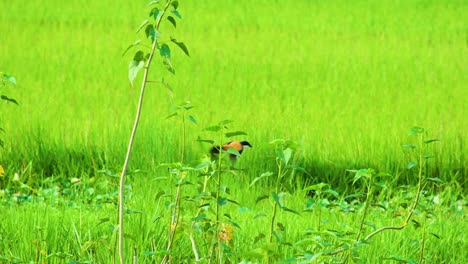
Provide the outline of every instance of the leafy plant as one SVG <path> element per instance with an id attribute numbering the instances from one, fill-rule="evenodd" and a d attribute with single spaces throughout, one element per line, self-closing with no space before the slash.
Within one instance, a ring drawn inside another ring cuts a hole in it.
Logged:
<path id="1" fill-rule="evenodd" d="M 441 182 L 441 179 L 428 177 L 427 172 L 427 160 L 433 157 L 426 152 L 428 145 L 440 140 L 437 139 L 427 139 L 427 128 L 415 127 L 409 130 L 409 136 L 416 136 L 418 144 L 404 144 L 402 148 L 409 150 L 412 155 L 415 149 L 416 151 L 415 159 L 408 162 L 407 168 L 408 170 L 417 169 L 416 175 L 417 177 L 417 188 L 413 203 L 411 205 L 404 222 L 398 226 L 385 226 L 377 229 L 365 236 L 362 240 L 363 228 L 365 224 L 369 225 L 366 221 L 367 213 L 369 206 L 369 202 L 373 191 L 372 186 L 376 186 L 386 188 L 386 185 L 381 182 L 376 182 L 375 180 L 376 176 L 388 176 L 388 174 L 378 174 L 372 169 L 351 170 L 355 175 L 353 183 L 361 179 L 364 180 L 366 188 L 366 195 L 362 217 L 356 239 L 356 244 L 367 243 L 374 236 L 386 230 L 402 230 L 411 222 L 415 223 L 419 226 L 421 226 L 418 222 L 413 219 L 414 214 L 416 213 L 422 196 L 425 191 L 424 188 L 428 182 Z M 424 247 L 426 228 L 426 218 L 424 218 L 419 261 L 422 262 L 424 258 Z M 339 250 L 333 253 L 338 253 L 343 250 Z M 428 212 L 423 206 L 423 211 Z M 358 252 L 354 251 L 354 256 Z"/>
<path id="2" fill-rule="evenodd" d="M 228 186 L 224 186 L 222 175 L 226 172 L 233 173 L 232 166 L 226 166 L 224 161 L 227 156 L 233 155 L 239 158 L 240 154 L 235 148 L 229 148 L 225 150 L 219 146 L 219 154 L 213 158 L 215 159 L 212 164 L 211 178 L 214 182 L 215 186 L 215 190 L 212 192 L 214 197 L 214 219 L 211 225 L 214 232 L 212 239 L 208 263 L 211 263 L 217 259 L 219 263 L 223 263 L 223 253 L 226 249 L 225 244 L 229 242 L 233 234 L 232 226 L 239 226 L 229 218 L 229 214 L 222 214 L 221 209 L 229 203 L 240 204 L 237 202 L 227 197 L 230 191 Z M 223 120 L 212 126 L 207 127 L 203 130 L 210 132 L 213 132 L 217 134 L 218 140 L 213 140 L 199 139 L 200 142 L 210 143 L 212 146 L 217 145 L 221 146 L 224 141 L 224 137 L 229 138 L 241 135 L 248 135 L 242 131 L 228 132 L 228 126 L 226 126 L 234 121 L 230 120 Z M 220 217 L 224 215 L 227 219 L 227 223 L 222 223 Z"/>
<path id="3" fill-rule="evenodd" d="M 16 100 L 5 95 L 2 90 L 5 87 L 9 84 L 9 85 L 16 86 L 16 81 L 15 77 L 12 76 L 2 72 L 0 72 L 0 99 L 4 101 L 18 105 L 18 103 Z M 5 173 L 4 169 L 0 163 L 0 177 L 3 177 Z M 4 146 L 4 142 L 0 137 L 0 147 L 3 148 Z M 4 132 L 4 128 L 0 127 L 0 132 Z"/>
<path id="4" fill-rule="evenodd" d="M 168 43 L 172 43 L 180 48 L 185 54 L 189 55 L 188 50 L 184 43 L 178 41 L 169 35 L 165 37 L 169 39 L 164 41 L 160 30 L 160 26 L 164 19 L 175 27 L 176 25 L 175 18 L 169 14 L 169 13 L 180 19 L 182 19 L 178 9 L 180 3 L 176 0 L 167 0 L 164 4 L 159 1 L 152 1 L 148 4 L 151 8 L 149 15 L 151 19 L 145 19 L 137 30 L 137 34 L 145 27 L 145 35 L 150 40 L 151 48 L 148 53 L 140 50 L 135 53 L 132 60 L 129 65 L 129 72 L 128 74 L 129 80 L 132 85 L 139 71 L 144 69 L 143 77 L 134 124 L 130 137 L 126 155 L 120 179 L 119 190 L 119 257 L 122 264 L 125 262 L 124 253 L 124 193 L 125 177 L 134 141 L 140 118 L 145 90 L 147 84 L 154 81 L 149 80 L 149 74 L 154 56 L 159 52 L 165 66 L 171 73 L 175 73 L 171 60 L 171 50 Z M 127 48 L 124 54 L 130 49 L 134 47 L 139 46 L 141 41 L 137 40 Z M 162 78 L 160 83 L 167 87 L 167 85 Z"/>
<path id="5" fill-rule="evenodd" d="M 267 263 L 271 263 L 275 257 L 277 249 L 274 245 L 288 245 L 283 235 L 285 228 L 285 224 L 277 222 L 277 218 L 278 210 L 280 210 L 300 216 L 299 212 L 286 206 L 284 202 L 284 198 L 287 194 L 289 189 L 287 178 L 293 178 L 296 170 L 303 169 L 294 163 L 295 157 L 295 152 L 297 148 L 297 144 L 291 140 L 277 139 L 270 142 L 275 152 L 275 159 L 277 170 L 271 195 L 262 195 L 256 198 L 257 203 L 268 198 L 272 198 L 273 202 L 273 207 L 269 225 L 268 236 L 268 245 L 264 249 L 266 259 Z M 261 175 L 253 180 L 250 187 L 257 183 L 258 181 L 275 175 L 274 173 L 268 172 Z M 264 233 L 260 233 L 255 240 L 257 241 L 266 237 Z M 273 238 L 275 238 L 275 243 L 273 243 Z"/>
<path id="6" fill-rule="evenodd" d="M 309 198 L 306 207 L 304 211 L 309 212 L 315 212 L 315 208 L 319 215 L 312 215 L 316 218 L 317 224 L 317 231 L 321 231 L 321 219 L 322 221 L 321 215 L 323 209 L 327 209 L 330 204 L 329 200 L 326 198 L 324 198 L 325 195 L 332 196 L 335 198 L 339 198 L 339 194 L 335 190 L 331 189 L 330 185 L 326 183 L 318 183 L 320 184 L 315 184 L 307 187 L 302 190 L 307 193 L 310 192 L 314 192 L 314 198 Z"/>
<path id="7" fill-rule="evenodd" d="M 6 87 L 8 83 L 9 84 L 15 86 L 16 86 L 17 82 L 15 77 L 5 73 L 1 72 L 0 73 L 0 89 Z M 14 99 L 7 96 L 2 92 L 0 95 L 0 99 L 4 101 L 13 103 L 17 105 L 18 105 L 18 102 Z"/>

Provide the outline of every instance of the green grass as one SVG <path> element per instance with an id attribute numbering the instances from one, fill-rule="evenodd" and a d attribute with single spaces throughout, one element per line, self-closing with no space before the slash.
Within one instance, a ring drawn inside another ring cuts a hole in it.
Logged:
<path id="1" fill-rule="evenodd" d="M 298 162 L 309 174 L 299 175 L 300 184 L 326 182 L 343 196 L 361 190 L 351 185 L 353 177 L 347 170 L 370 167 L 392 174 L 384 201 L 401 203 L 399 186 L 415 185 L 414 173 L 405 169 L 412 158 L 400 145 L 415 142 L 408 134 L 409 127 L 418 126 L 429 127 L 429 137 L 441 139 L 427 150 L 436 156 L 428 161 L 427 176 L 444 180 L 445 184 L 435 192 L 447 193 L 444 205 L 435 211 L 429 231 L 442 235 L 440 240 L 432 236 L 427 243 L 428 256 L 435 263 L 465 263 L 467 259 L 459 254 L 466 245 L 460 226 L 465 228 L 463 208 L 455 211 L 457 201 L 464 201 L 467 171 L 466 142 L 468 125 L 466 27 L 467 4 L 462 1 L 264 1 L 183 1 L 180 8 L 183 18 L 171 34 L 189 46 L 190 59 L 177 50 L 172 51 L 176 76 L 169 75 L 161 66 L 154 67 L 150 77 L 156 81 L 163 76 L 175 90 L 173 99 L 162 86 L 151 84 L 147 90 L 141 123 L 130 165 L 131 171 L 142 170 L 129 178 L 133 193 L 126 206 L 144 212 L 129 215 L 129 231 L 141 252 L 163 249 L 166 245 L 154 236 L 167 233 L 165 225 L 152 219 L 166 210 L 154 197 L 160 189 L 169 192 L 176 188 L 162 188 L 168 183 L 155 180 L 167 172 L 157 167 L 161 162 L 177 162 L 181 139 L 180 121 L 166 118 L 172 105 L 189 100 L 195 108 L 189 111 L 199 125 L 187 124 L 186 158 L 187 164 L 196 165 L 210 147 L 195 140 L 213 138 L 203 128 L 224 119 L 234 119 L 231 131 L 243 130 L 254 147 L 246 152 L 239 164 L 245 171 L 232 178 L 225 176 L 233 198 L 252 211 L 242 215 L 232 204 L 227 209 L 242 228 L 236 231 L 233 263 L 247 257 L 257 230 L 263 230 L 271 209 L 266 201 L 256 204 L 253 198 L 269 192 L 257 185 L 247 193 L 246 186 L 262 173 L 275 170 L 274 152 L 267 142 L 277 138 L 289 138 L 300 143 Z M 36 260 L 36 248 L 33 242 L 37 238 L 49 254 L 60 252 L 73 255 L 65 260 L 92 260 L 95 256 L 98 263 L 111 261 L 109 249 L 114 249 L 115 199 L 116 179 L 98 172 L 105 168 L 117 173 L 121 169 L 133 120 L 139 86 L 129 87 L 126 69 L 133 53 L 121 56 L 126 47 L 142 36 L 133 34 L 147 14 L 146 1 L 116 2 L 101 0 L 84 4 L 80 1 L 0 2 L 0 71 L 16 76 L 18 87 L 6 89 L 6 93 L 18 101 L 20 106 L 0 104 L 0 125 L 5 146 L 0 152 L 0 162 L 7 174 L 0 178 L 0 190 L 20 191 L 33 200 L 19 205 L 11 201 L 13 192 L 0 196 L 4 218 L 0 226 L 1 255 L 24 261 Z M 402 232 L 385 232 L 360 250 L 361 257 L 369 263 L 381 262 L 380 257 L 397 255 L 417 259 L 417 241 L 421 232 L 409 227 Z M 285 213 L 283 222 L 291 231 L 288 242 L 300 241 L 307 226 L 313 229 L 306 215 L 299 217 Z M 358 218 L 327 208 L 328 227 L 335 230 L 356 229 Z M 390 212 L 381 213 L 376 207 L 369 216 L 378 227 L 393 219 Z M 293 209 L 302 210 L 308 198 L 294 192 L 291 199 Z M 180 259 L 192 257 L 188 240 L 180 239 Z M 40 192 L 51 189 L 59 187 L 55 201 L 38 199 L 52 194 Z M 12 180 L 17 172 L 23 182 L 35 191 L 25 189 Z M 71 178 L 83 178 L 83 187 L 72 189 Z M 187 205 L 186 221 L 195 215 L 194 205 Z M 281 259 L 298 253 L 285 246 Z M 87 249 L 86 241 L 102 241 L 94 244 L 96 255 Z M 252 216 L 263 212 L 268 216 L 252 222 Z M 186 187 L 192 195 L 197 192 L 194 187 Z M 445 219 L 447 210 L 453 219 Z M 173 31 L 168 26 L 163 33 Z"/>

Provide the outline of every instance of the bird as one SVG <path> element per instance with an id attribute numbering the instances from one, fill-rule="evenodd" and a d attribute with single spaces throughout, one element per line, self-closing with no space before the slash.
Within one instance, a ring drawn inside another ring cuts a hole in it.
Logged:
<path id="1" fill-rule="evenodd" d="M 230 148 L 233 148 L 239 152 L 239 154 L 243 154 L 242 153 L 245 148 L 249 148 L 253 146 L 247 141 L 232 141 L 226 143 L 221 146 L 218 145 L 211 148 L 210 152 L 212 155 L 219 154 L 222 146 L 222 148 L 225 152 L 226 151 Z M 239 157 L 238 156 L 234 154 L 230 154 L 229 156 L 231 160 L 235 160 Z"/>

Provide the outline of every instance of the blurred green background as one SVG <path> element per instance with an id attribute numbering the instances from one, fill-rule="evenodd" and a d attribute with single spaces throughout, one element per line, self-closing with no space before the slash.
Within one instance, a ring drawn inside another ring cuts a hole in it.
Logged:
<path id="1" fill-rule="evenodd" d="M 441 139 L 426 151 L 435 157 L 429 161 L 430 175 L 449 181 L 458 180 L 463 186 L 466 180 L 467 92 L 467 5 L 465 1 L 233 1 L 182 1 L 177 28 L 163 27 L 162 32 L 186 43 L 190 51 L 190 59 L 172 45 L 175 75 L 168 73 L 157 58 L 150 77 L 154 81 L 163 78 L 174 88 L 173 98 L 162 85 L 150 84 L 147 90 L 142 117 L 130 166 L 155 174 L 158 163 L 176 161 L 181 142 L 180 120 L 166 119 L 172 106 L 189 100 L 194 108 L 187 113 L 197 119 L 197 125 L 187 122 L 186 147 L 187 162 L 195 164 L 210 148 L 195 139 L 219 138 L 203 131 L 204 127 L 225 119 L 236 121 L 228 128 L 247 132 L 249 136 L 236 138 L 250 141 L 254 147 L 242 157 L 241 166 L 248 169 L 249 178 L 253 178 L 275 166 L 270 141 L 277 138 L 292 139 L 301 144 L 300 164 L 308 171 L 307 180 L 317 182 L 326 181 L 336 186 L 348 182 L 346 169 L 371 167 L 390 173 L 403 183 L 411 182 L 405 168 L 411 158 L 400 145 L 415 142 L 407 133 L 413 125 L 429 128 L 428 139 Z M 16 77 L 19 86 L 6 88 L 5 93 L 19 101 L 19 106 L 0 104 L 0 120 L 6 147 L 0 150 L 0 162 L 10 176 L 25 169 L 28 163 L 31 175 L 75 177 L 90 175 L 105 167 L 118 172 L 123 161 L 135 113 L 141 78 L 131 88 L 127 78 L 128 65 L 136 49 L 122 56 L 123 51 L 138 38 L 145 41 L 145 35 L 134 33 L 147 14 L 147 1 L 0 1 L 0 69 Z"/>

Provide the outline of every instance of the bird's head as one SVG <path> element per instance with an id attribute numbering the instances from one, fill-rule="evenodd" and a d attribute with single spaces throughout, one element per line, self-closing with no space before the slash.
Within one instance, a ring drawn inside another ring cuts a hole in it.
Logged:
<path id="1" fill-rule="evenodd" d="M 241 142 L 240 142 L 243 148 L 248 148 L 253 146 L 247 141 L 243 141 Z"/>

